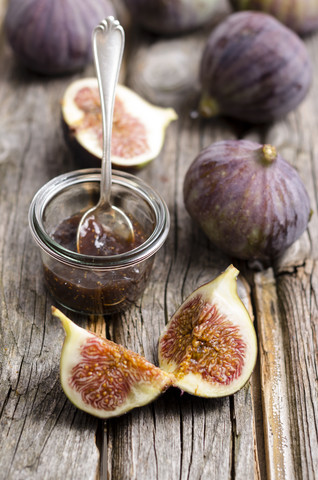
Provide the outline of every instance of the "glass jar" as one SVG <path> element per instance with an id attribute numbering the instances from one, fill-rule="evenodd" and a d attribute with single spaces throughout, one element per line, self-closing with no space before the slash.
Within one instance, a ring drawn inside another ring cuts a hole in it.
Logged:
<path id="1" fill-rule="evenodd" d="M 144 239 L 142 244 L 127 252 L 110 256 L 90 256 L 78 253 L 62 245 L 53 238 L 54 230 L 66 220 L 79 213 L 78 218 L 89 208 L 95 205 L 99 199 L 100 169 L 86 169 L 71 172 L 59 176 L 48 182 L 35 194 L 29 209 L 29 224 L 34 240 L 40 248 L 46 285 L 50 293 L 59 304 L 73 311 L 86 314 L 111 314 L 125 309 L 135 303 L 142 294 L 149 280 L 155 254 L 161 248 L 167 237 L 170 225 L 170 218 L 168 208 L 159 194 L 138 177 L 124 172 L 113 171 L 112 180 L 112 195 L 111 202 L 137 221 L 143 231 Z"/>

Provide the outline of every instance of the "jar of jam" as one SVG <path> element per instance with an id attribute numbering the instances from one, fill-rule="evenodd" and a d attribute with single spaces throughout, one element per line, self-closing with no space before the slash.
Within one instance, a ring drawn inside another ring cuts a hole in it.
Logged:
<path id="1" fill-rule="evenodd" d="M 50 293 L 59 304 L 73 311 L 86 314 L 111 314 L 125 309 L 135 303 L 142 294 L 148 282 L 150 276 L 155 254 L 160 249 L 167 237 L 170 225 L 169 212 L 165 203 L 159 194 L 138 177 L 124 172 L 113 171 L 112 180 L 112 204 L 122 209 L 131 220 L 134 228 L 134 240 L 127 251 L 117 253 L 116 248 L 113 254 L 95 256 L 78 253 L 76 247 L 76 234 L 79 221 L 86 210 L 97 204 L 99 197 L 100 169 L 87 169 L 70 172 L 57 177 L 45 184 L 35 195 L 29 208 L 29 224 L 34 239 L 40 248 L 46 285 Z"/>

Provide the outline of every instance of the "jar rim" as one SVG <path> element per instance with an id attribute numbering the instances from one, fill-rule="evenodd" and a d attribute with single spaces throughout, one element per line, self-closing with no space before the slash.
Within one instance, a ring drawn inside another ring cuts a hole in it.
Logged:
<path id="1" fill-rule="evenodd" d="M 155 227 L 150 236 L 139 246 L 126 252 L 109 256 L 97 256 L 87 255 L 69 250 L 54 241 L 46 231 L 42 220 L 45 209 L 49 202 L 62 191 L 71 186 L 89 182 L 100 182 L 100 168 L 91 168 L 72 171 L 58 176 L 43 185 L 34 196 L 29 207 L 29 226 L 35 242 L 50 256 L 68 265 L 80 268 L 92 267 L 104 270 L 120 268 L 138 263 L 150 257 L 160 249 L 167 237 L 170 227 L 170 217 L 168 208 L 161 195 L 140 178 L 129 173 L 116 170 L 112 170 L 112 183 L 125 187 L 139 196 L 149 205 L 155 216 Z"/>

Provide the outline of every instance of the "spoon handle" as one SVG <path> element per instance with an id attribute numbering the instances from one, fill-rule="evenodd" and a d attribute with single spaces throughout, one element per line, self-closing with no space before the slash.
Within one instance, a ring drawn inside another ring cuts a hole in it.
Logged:
<path id="1" fill-rule="evenodd" d="M 123 54 L 125 36 L 124 31 L 118 20 L 116 20 L 111 15 L 102 21 L 93 31 L 93 50 L 96 73 L 98 81 L 100 96 L 102 115 L 103 137 L 103 150 L 101 168 L 101 174 L 100 197 L 99 203 L 110 204 L 110 199 L 112 179 L 111 156 L 111 146 L 113 115 L 116 88 Z"/>

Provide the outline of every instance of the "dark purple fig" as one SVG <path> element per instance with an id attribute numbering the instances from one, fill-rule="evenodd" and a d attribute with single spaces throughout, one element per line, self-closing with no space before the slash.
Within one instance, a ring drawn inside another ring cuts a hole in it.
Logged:
<path id="1" fill-rule="evenodd" d="M 249 11 L 236 13 L 230 15 L 212 31 L 203 52 L 200 69 L 200 75 L 202 90 L 200 109 L 201 114 L 208 117 L 213 115 L 222 114 L 253 123 L 269 122 L 282 117 L 297 107 L 307 94 L 312 80 L 312 65 L 305 44 L 295 33 L 283 25 L 272 16 L 262 13 Z"/>
<path id="2" fill-rule="evenodd" d="M 173 35 L 192 30 L 207 23 L 212 17 L 215 11 L 215 7 L 218 0 L 124 0 L 124 2 L 131 16 L 133 22 L 150 31 L 159 34 L 164 34 Z"/>
<path id="3" fill-rule="evenodd" d="M 159 363 L 161 368 L 174 376 L 174 385 L 192 394 L 204 397 L 220 397 L 233 394 L 243 387 L 252 373 L 257 358 L 257 340 L 253 324 L 246 309 L 238 295 L 236 281 L 239 271 L 231 264 L 225 271 L 213 280 L 197 289 L 191 294 L 187 298 L 171 318 L 160 338 L 159 345 Z"/>
<path id="4" fill-rule="evenodd" d="M 110 0 L 79 0 L 75 2 L 71 0 L 10 0 L 4 23 L 7 39 L 18 59 L 29 68 L 36 72 L 50 75 L 67 73 L 79 70 L 86 66 L 92 59 L 91 37 L 93 29 L 101 20 L 107 16 L 116 14 Z"/>
<path id="5" fill-rule="evenodd" d="M 256 10 L 271 14 L 291 29 L 302 35 L 308 34 L 318 28 L 318 4 L 317 0 L 230 0 L 232 7 L 236 10 Z"/>
<path id="6" fill-rule="evenodd" d="M 197 221 L 202 229 L 214 245 L 226 253 L 236 258 L 248 260 L 258 260 L 266 265 L 282 254 L 291 244 L 297 240 L 307 227 L 311 212 L 308 194 L 296 170 L 279 155 L 274 147 L 245 140 L 231 140 L 217 142 L 204 149 L 193 162 L 187 172 L 184 181 L 184 200 L 186 208 L 192 218 Z"/>

